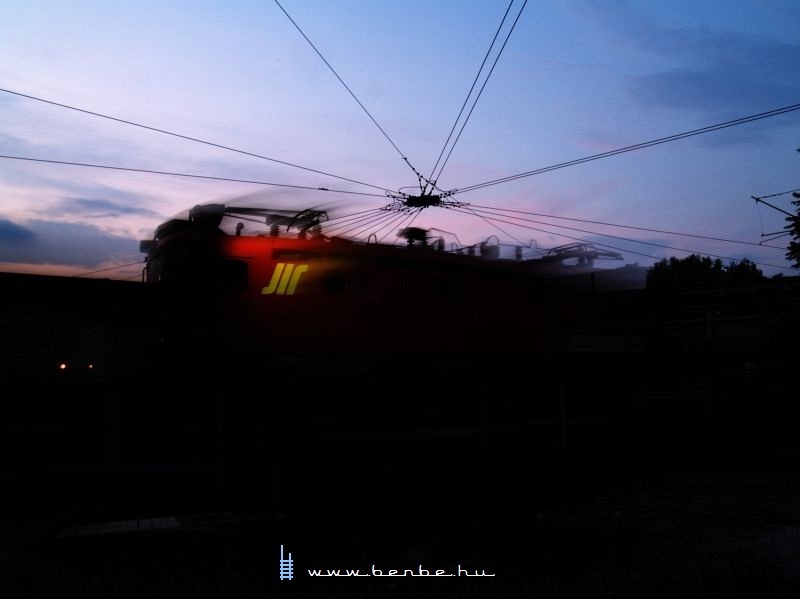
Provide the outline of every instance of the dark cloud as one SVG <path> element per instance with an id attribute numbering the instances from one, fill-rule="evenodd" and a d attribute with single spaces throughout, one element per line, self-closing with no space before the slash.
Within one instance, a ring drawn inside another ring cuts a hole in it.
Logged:
<path id="1" fill-rule="evenodd" d="M 35 232 L 15 224 L 12 222 L 4 219 L 0 219 L 0 245 L 29 242 L 34 240 L 36 236 Z"/>
<path id="2" fill-rule="evenodd" d="M 648 106 L 687 109 L 698 109 L 714 113 L 729 112 L 733 106 L 740 106 L 737 115 L 745 116 L 746 112 L 758 107 L 765 109 L 778 108 L 796 103 L 800 93 L 800 88 L 774 81 L 757 81 L 755 74 L 742 73 L 738 68 L 721 66 L 712 69 L 698 70 L 683 69 L 660 72 L 631 78 L 629 88 L 636 98 Z"/>
<path id="3" fill-rule="evenodd" d="M 108 217 L 115 218 L 132 215 L 150 216 L 154 217 L 159 216 L 151 210 L 128 204 L 106 199 L 97 199 L 87 198 L 71 197 L 69 198 L 64 198 L 56 208 L 63 214 L 97 217 Z M 113 190 L 113 194 L 118 196 L 123 195 L 119 190 Z"/>
<path id="4" fill-rule="evenodd" d="M 596 15 L 601 15 L 605 23 L 637 49 L 653 54 L 670 66 L 653 72 L 629 77 L 629 90 L 633 97 L 649 107 L 692 109 L 711 114 L 724 120 L 795 104 L 800 96 L 800 44 L 745 33 L 716 30 L 704 24 L 691 28 L 672 28 L 661 26 L 643 12 L 630 9 L 625 3 L 592 3 Z"/>
<path id="5" fill-rule="evenodd" d="M 138 240 L 111 235 L 92 225 L 39 220 L 29 221 L 24 228 L 4 220 L 0 220 L 0 262 L 9 262 L 35 264 L 56 264 L 94 267 L 106 261 L 118 259 L 129 260 L 138 255 Z"/>

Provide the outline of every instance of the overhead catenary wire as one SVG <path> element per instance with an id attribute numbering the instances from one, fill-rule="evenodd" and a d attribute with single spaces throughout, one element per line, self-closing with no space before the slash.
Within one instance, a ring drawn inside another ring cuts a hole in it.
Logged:
<path id="1" fill-rule="evenodd" d="M 777 239 L 791 235 L 791 232 L 787 231 L 788 232 L 778 232 L 765 235 L 768 236 L 773 236 L 769 238 L 771 239 L 766 239 L 761 243 L 762 247 L 767 247 L 781 250 L 786 251 L 786 247 L 766 245 L 767 242 L 773 241 Z"/>
<path id="2" fill-rule="evenodd" d="M 500 208 L 490 206 L 478 205 L 470 203 L 470 207 L 493 210 L 499 212 L 507 212 L 556 219 L 592 224 L 657 233 L 686 237 L 730 243 L 764 247 L 762 243 L 739 240 L 695 234 L 685 233 L 645 227 L 626 225 L 615 223 L 546 214 L 519 210 Z M 539 223 L 542 224 L 551 224 L 549 223 Z"/>
<path id="3" fill-rule="evenodd" d="M 482 94 L 488 81 L 491 76 L 504 49 L 528 1 L 525 0 L 500 49 L 489 72 L 482 85 L 462 125 L 456 138 L 451 146 L 445 159 L 442 163 L 437 174 L 433 178 L 434 182 L 440 178 L 443 170 L 449 160 L 452 153 L 463 132 L 466 125 L 474 110 L 478 100 Z"/>
<path id="4" fill-rule="evenodd" d="M 143 264 L 143 260 L 139 259 L 137 262 L 133 262 L 125 264 L 116 265 L 109 267 L 101 269 L 91 271 L 83 272 L 71 275 L 71 277 L 79 277 L 111 271 L 129 267 Z"/>
<path id="5" fill-rule="evenodd" d="M 402 218 L 400 223 L 405 226 L 400 228 L 407 228 L 411 226 L 421 213 L 423 209 L 419 208 L 408 214 L 401 213 Z M 380 238 L 380 241 L 382 241 L 392 232 L 390 231 Z M 400 238 L 399 235 L 393 240 L 393 246 L 397 243 Z"/>
<path id="6" fill-rule="evenodd" d="M 763 237 L 765 236 L 764 229 L 764 225 L 762 216 L 758 206 L 758 201 L 756 201 L 756 211 L 758 215 L 761 229 L 761 236 Z"/>
<path id="7" fill-rule="evenodd" d="M 378 229 L 373 230 L 370 234 L 376 237 L 385 229 L 390 229 L 380 239 L 382 242 L 393 230 L 396 231 L 401 228 L 405 221 L 409 221 L 409 224 L 414 221 L 421 211 L 421 209 L 418 209 L 411 213 L 400 213 L 394 216 Z M 393 242 L 393 244 L 397 242 L 397 237 Z"/>
<path id="8" fill-rule="evenodd" d="M 518 226 L 527 229 L 543 233 L 574 240 L 592 245 L 596 245 L 616 250 L 622 252 L 631 253 L 652 259 L 659 260 L 660 258 L 656 256 L 639 252 L 627 250 L 606 244 L 598 243 L 593 243 L 581 238 L 579 238 L 556 232 L 546 230 L 518 223 L 493 218 L 492 220 L 496 220 L 503 223 Z M 449 206 L 445 208 L 460 213 L 476 216 L 470 212 L 466 211 L 459 208 Z"/>
<path id="9" fill-rule="evenodd" d="M 436 161 L 432 169 L 428 180 L 432 182 L 431 185 L 435 186 L 435 182 L 434 175 L 445 151 L 460 120 L 466 106 L 471 96 L 498 37 L 514 1 L 515 0 L 511 0 L 496 31 L 479 69 L 467 94 Z M 427 186 L 423 190 L 423 195 L 427 190 Z"/>
<path id="10" fill-rule="evenodd" d="M 4 88 L 0 88 L 0 92 L 11 94 L 67 109 L 90 115 L 156 132 L 221 149 L 269 161 L 279 164 L 334 178 L 388 192 L 393 192 L 390 189 L 316 169 L 280 160 L 263 155 L 189 136 L 124 119 L 38 97 Z"/>
<path id="11" fill-rule="evenodd" d="M 320 187 L 315 187 L 244 179 L 216 176 L 173 172 L 148 169 L 126 167 L 67 161 L 8 155 L 0 155 L 0 159 L 6 159 L 63 165 L 123 171 L 130 172 L 199 179 L 241 183 L 316 191 L 386 198 L 386 194 L 381 194 L 343 190 Z"/>
<path id="12" fill-rule="evenodd" d="M 631 242 L 646 245 L 668 249 L 681 251 L 689 253 L 699 253 L 697 251 L 674 246 L 639 240 L 620 236 L 561 225 L 522 218 L 525 221 L 548 226 L 552 226 L 578 232 Z M 717 258 L 721 258 L 736 261 L 737 259 L 726 256 L 707 253 L 706 255 Z M 479 212 L 496 216 L 496 214 L 488 211 L 478 211 Z M 754 243 L 752 244 L 758 246 L 759 244 Z M 774 265 L 765 265 L 768 266 L 776 266 Z"/>
<path id="13" fill-rule="evenodd" d="M 343 222 L 336 226 L 329 228 L 332 230 L 341 230 L 339 234 L 341 236 L 347 235 L 353 231 L 372 226 L 376 223 L 392 218 L 392 215 L 380 209 L 375 209 L 374 214 L 351 220 L 350 222 Z"/>
<path id="14" fill-rule="evenodd" d="M 341 232 L 339 236 L 349 235 L 351 237 L 358 237 L 368 230 L 372 230 L 375 235 L 393 223 L 400 220 L 405 217 L 405 214 L 398 214 L 394 212 L 390 212 L 380 209 L 375 209 L 376 214 L 369 218 L 365 218 L 345 224 L 350 226 Z M 375 231 L 374 227 L 383 223 L 383 225 Z M 343 226 L 341 223 L 338 227 L 333 227 L 334 230 Z"/>
<path id="15" fill-rule="evenodd" d="M 465 206 L 464 209 L 467 210 L 476 216 L 480 218 L 489 224 L 497 229 L 502 233 L 507 236 L 516 241 L 521 245 L 526 245 L 522 241 L 517 238 L 501 228 L 489 219 L 485 217 L 477 211 L 470 206 Z"/>
<path id="16" fill-rule="evenodd" d="M 330 220 L 326 224 L 326 231 L 328 232 L 340 230 L 344 230 L 343 233 L 349 232 L 365 223 L 369 224 L 387 217 L 387 213 L 379 207 L 368 211 L 361 215 L 356 215 L 349 217 L 344 217 L 340 219 L 336 219 L 337 223 L 332 225 Z"/>
<path id="17" fill-rule="evenodd" d="M 363 210 L 351 213 L 331 216 L 325 222 L 327 226 L 331 226 L 333 222 L 340 221 L 346 221 L 350 219 L 358 218 L 360 216 L 384 211 L 380 208 L 371 208 L 369 209 Z"/>
<path id="18" fill-rule="evenodd" d="M 781 208 L 777 207 L 770 203 L 763 200 L 763 198 L 755 196 L 750 196 L 755 200 L 756 204 L 762 203 L 776 210 L 785 214 L 792 219 L 795 215 Z M 782 195 L 784 194 L 779 194 Z M 766 196 L 769 197 L 771 196 Z"/>
<path id="19" fill-rule="evenodd" d="M 798 189 L 794 189 L 786 191 L 767 195 L 759 196 L 750 196 L 758 200 L 763 200 L 764 198 L 768 198 L 777 197 L 781 196 L 795 193 L 800 192 L 800 188 L 796 188 Z"/>
<path id="20" fill-rule="evenodd" d="M 639 255 L 661 261 L 661 257 L 656 256 L 597 242 L 591 242 L 585 239 L 572 236 L 557 232 L 542 229 L 521 223 L 492 218 L 490 219 L 506 224 L 514 225 L 520 227 L 585 243 L 609 248 L 621 252 Z M 613 236 L 610 235 L 577 229 L 573 229 L 579 231 L 588 233 L 594 235 L 610 237 L 630 242 L 656 246 L 688 253 L 729 260 L 733 262 L 740 262 L 742 259 L 708 253 L 695 250 L 660 245 L 648 242 L 644 242 L 632 239 Z M 791 267 L 760 262 L 750 261 L 757 265 L 782 269 L 792 270 Z M 448 207 L 447 208 L 463 214 L 473 214 L 458 208 Z M 545 224 L 559 228 L 572 229 L 550 223 Z"/>
<path id="21" fill-rule="evenodd" d="M 420 178 L 422 177 L 409 161 L 407 157 L 389 136 L 346 83 L 343 80 L 336 71 L 294 20 L 283 7 L 278 0 L 274 0 L 281 10 L 295 27 L 302 36 L 322 60 L 329 69 L 352 97 L 358 104 L 393 147 L 413 172 Z"/>
<path id="22" fill-rule="evenodd" d="M 800 103 L 779 108 L 688 131 L 627 146 L 604 152 L 560 163 L 505 177 L 454 189 L 447 193 L 451 195 L 463 193 L 552 171 L 624 153 L 642 149 L 735 126 L 800 110 Z"/>
<path id="23" fill-rule="evenodd" d="M 208 179 L 226 181 L 230 181 L 248 183 L 252 183 L 262 185 L 273 185 L 277 186 L 311 190 L 320 191 L 329 191 L 337 193 L 347 193 L 351 194 L 378 197 L 384 197 L 383 195 L 377 194 L 371 194 L 348 191 L 340 190 L 333 190 L 325 188 L 315 187 L 310 187 L 294 185 L 283 184 L 277 183 L 271 183 L 260 181 L 251 181 L 239 179 L 234 179 L 219 177 L 213 177 L 202 175 L 195 175 L 179 173 L 172 173 L 160 171 L 153 171 L 142 169 L 134 169 L 122 167 L 113 167 L 102 165 L 94 165 L 79 163 L 71 163 L 56 161 L 36 159 L 19 157 L 11 156 L 0 156 L 0 158 L 9 158 L 21 160 L 32 160 L 40 162 L 48 162 L 60 164 L 71 164 L 77 166 L 83 166 L 99 168 L 115 168 L 119 170 L 124 170 L 138 172 L 143 172 L 157 174 L 176 176 L 201 178 Z M 631 148 L 622 148 L 618 150 L 613 151 L 610 153 L 605 153 L 592 157 L 588 157 L 584 159 L 579 159 L 580 162 L 585 161 L 589 159 L 595 159 L 623 151 L 629 151 L 632 149 L 638 149 L 631 146 Z M 751 245 L 758 245 L 762 247 L 775 247 L 773 246 L 764 246 L 762 242 L 762 244 L 758 244 L 750 242 L 744 242 L 729 240 L 725 240 L 718 238 L 707 237 L 710 239 L 715 239 L 721 241 L 728 241 L 734 243 L 747 243 Z M 692 236 L 692 235 L 664 231 L 660 231 L 656 229 L 652 229 L 655 232 L 662 232 L 666 234 L 671 234 L 688 236 Z M 81 111 L 90 114 L 95 114 L 98 116 L 102 116 L 106 118 L 110 118 L 113 120 L 117 120 L 123 122 L 127 122 L 120 119 L 115 119 L 112 117 L 107 117 L 98 113 L 92 113 L 88 111 Z M 768 198 L 789 193 L 797 190 L 792 190 L 788 192 L 782 192 L 778 194 L 773 194 L 762 197 Z M 520 176 L 529 176 L 529 174 L 536 174 L 534 171 L 529 173 L 524 173 L 511 177 L 516 178 Z M 478 187 L 474 187 L 457 190 L 454 191 L 459 193 L 461 192 L 468 191 Z M 179 137 L 183 137 L 187 139 L 191 139 L 194 141 L 200 141 L 203 143 L 208 143 L 201 140 L 197 140 L 193 138 L 189 138 L 185 136 L 175 135 Z M 338 177 L 359 184 L 368 185 L 359 181 Z M 173 135 L 172 133 L 144 126 L 145 128 L 149 128 L 156 131 L 159 131 Z M 612 223 L 595 223 L 598 224 L 607 224 L 610 226 L 619 226 L 626 227 L 623 225 L 615 225 Z M 313 169 L 305 169 L 307 170 L 311 170 L 314 172 L 318 172 L 322 174 L 329 174 L 322 171 L 313 171 Z M 497 180 L 497 182 L 503 182 L 511 179 L 505 178 L 501 180 Z M 665 139 L 658 143 L 663 143 L 670 140 L 665 138 Z M 654 145 L 654 142 L 645 142 L 645 144 Z M 375 186 L 370 186 L 378 188 L 388 192 L 388 190 Z M 248 154 L 247 152 L 243 152 L 234 149 L 236 151 L 241 153 Z M 487 182 L 487 184 L 491 184 L 497 184 L 494 182 Z M 672 136 L 673 138 L 677 139 L 681 138 L 676 136 Z M 227 149 L 233 149 L 231 148 L 227 148 L 223 146 L 217 146 Z M 651 229 L 640 228 L 638 229 L 645 230 L 651 230 Z M 695 237 L 703 238 L 705 236 L 693 236 Z M 133 124 L 139 126 L 138 124 L 129 122 L 129 124 Z M 637 144 L 643 147 L 648 147 L 645 145 Z M 761 116 L 758 118 L 766 118 L 766 116 Z M 681 136 L 686 136 L 686 134 L 678 134 Z M 732 124 L 728 124 L 724 126 L 732 126 Z M 546 167 L 546 169 L 550 169 L 554 167 Z M 485 184 L 479 184 L 479 186 L 484 186 Z M 595 234 L 601 235 L 603 234 L 597 233 L 592 233 Z M 0 89 L 0 91 L 7 91 L 9 90 L 4 90 Z M 209 145 L 216 145 L 218 144 L 213 144 L 209 143 Z M 555 165 L 559 168 L 563 166 Z M 582 219 L 572 219 L 578 221 Z M 53 104 L 57 104 L 58 103 L 49 102 Z M 73 108 L 63 105 L 61 105 L 69 108 Z M 693 133 L 694 134 L 700 134 L 697 132 Z M 274 159 L 266 158 L 269 160 L 273 160 Z M 627 227 L 630 228 L 636 228 L 638 227 Z M 750 122 L 749 120 L 742 122 Z M 576 160 L 572 162 L 578 163 Z M 559 217 L 551 217 L 554 218 L 561 218 Z M 584 221 L 587 222 L 594 222 L 592 221 Z M 688 250 L 680 250 L 683 251 L 690 251 Z M 49 101 L 43 100 L 47 103 Z M 560 225 L 553 225 L 557 227 Z M 16 94 L 19 95 L 25 95 L 23 94 Z M 775 116 L 774 115 L 767 115 L 769 116 Z M 291 166 L 298 166 L 296 165 L 290 165 Z M 668 246 L 661 246 L 664 247 L 670 247 Z M 756 118 L 751 120 L 757 120 Z M 281 162 L 280 160 L 275 162 Z M 484 208 L 490 208 L 489 206 Z M 15 92 L 9 92 L 12 93 L 17 93 Z M 737 124 L 742 124 L 740 123 L 734 123 Z M 720 127 L 718 126 L 712 126 L 715 127 Z M 717 130 L 715 129 L 709 129 L 712 130 Z M 306 168 L 304 167 L 298 167 L 301 168 Z M 499 210 L 504 210 L 502 209 L 496 209 Z M 541 215 L 544 216 L 549 216 L 547 215 Z M 534 222 L 539 222 L 537 221 L 531 221 Z M 800 105 L 795 105 L 799 107 Z M 793 110 L 797 108 L 792 108 Z M 466 105 L 466 99 L 465 102 Z M 473 106 L 474 109 L 474 103 Z M 462 128 L 463 131 L 463 125 Z M 452 153 L 452 147 L 451 150 Z"/>
<path id="24" fill-rule="evenodd" d="M 791 234 L 788 232 L 778 232 L 764 233 L 764 224 L 761 212 L 758 207 L 760 203 L 770 207 L 777 211 L 787 215 L 787 220 L 795 218 L 795 215 L 764 200 L 763 197 L 773 197 L 795 192 L 796 190 L 789 191 L 762 197 L 752 196 L 750 197 L 755 200 L 756 208 L 758 214 L 761 227 L 761 237 L 770 237 L 770 239 L 762 240 L 762 245 L 764 241 L 770 241 Z M 773 246 L 764 246 L 767 247 L 775 247 Z"/>

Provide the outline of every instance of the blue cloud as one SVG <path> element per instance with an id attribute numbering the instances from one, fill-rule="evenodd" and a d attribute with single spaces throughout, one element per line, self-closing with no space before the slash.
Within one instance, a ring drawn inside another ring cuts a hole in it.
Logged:
<path id="1" fill-rule="evenodd" d="M 778 82 L 758 81 L 754 75 L 741 72 L 733 67 L 729 68 L 720 65 L 716 67 L 702 70 L 692 69 L 677 69 L 644 75 L 630 78 L 629 89 L 637 99 L 647 106 L 686 109 L 698 109 L 711 112 L 730 111 L 733 106 L 740 107 L 737 114 L 744 115 L 746 111 L 759 107 L 770 109 L 790 105 L 797 102 L 800 97 L 800 88 Z"/>
<path id="2" fill-rule="evenodd" d="M 629 76 L 628 89 L 632 97 L 648 107 L 698 110 L 723 120 L 795 104 L 800 97 L 800 44 L 786 42 L 773 38 L 745 33 L 716 30 L 705 24 L 692 28 L 669 28 L 657 23 L 645 13 L 631 9 L 624 4 L 614 4 L 613 9 L 606 3 L 594 4 L 595 13 L 608 26 L 636 48 L 656 56 L 664 63 L 664 68 L 646 73 Z"/>
<path id="3" fill-rule="evenodd" d="M 39 264 L 58 264 L 93 267 L 106 261 L 116 259 L 129 260 L 138 255 L 138 240 L 111 235 L 92 225 L 38 220 L 27 222 L 27 229 L 4 220 L 0 220 L 0 262 Z"/>
<path id="4" fill-rule="evenodd" d="M 76 215 L 82 215 L 98 217 L 119 217 L 131 215 L 154 216 L 159 216 L 153 211 L 117 201 L 102 199 L 72 197 L 63 199 L 57 208 L 62 214 L 66 213 Z M 119 190 L 113 190 L 114 195 L 118 196 L 122 195 Z"/>
<path id="5" fill-rule="evenodd" d="M 4 219 L 0 219 L 0 244 L 4 245 L 9 244 L 29 242 L 35 240 L 36 234 L 30 230 L 15 224 L 12 222 Z"/>

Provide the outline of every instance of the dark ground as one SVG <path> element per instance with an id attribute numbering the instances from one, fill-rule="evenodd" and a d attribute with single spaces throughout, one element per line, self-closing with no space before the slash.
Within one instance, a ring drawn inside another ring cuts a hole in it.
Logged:
<path id="1" fill-rule="evenodd" d="M 442 354 L 373 356 L 373 369 L 360 357 L 325 357 L 338 380 L 309 381 L 305 373 L 320 357 L 219 352 L 209 358 L 191 318 L 187 343 L 163 346 L 161 330 L 137 312 L 148 300 L 111 287 L 99 295 L 75 292 L 75 298 L 93 297 L 97 305 L 66 304 L 52 294 L 22 293 L 15 278 L 6 288 L 3 333 L 15 342 L 2 345 L 0 376 L 3 390 L 0 484 L 0 597 L 340 597 L 344 598 L 611 597 L 800 597 L 800 426 L 793 346 L 800 328 L 800 291 L 671 298 L 640 306 L 635 320 L 614 301 L 589 303 L 601 325 L 612 307 L 623 314 L 598 329 L 565 331 L 547 361 L 526 358 L 499 364 L 494 345 L 464 348 L 455 354 L 453 370 L 443 375 Z M 63 344 L 74 359 L 93 352 L 116 358 L 105 379 L 101 361 L 89 378 L 40 377 Z M 308 569 L 357 569 L 369 571 L 377 569 L 480 570 L 494 577 L 310 577 Z M 279 580 L 280 545 L 294 557 L 295 579 Z M 631 335 L 644 342 L 628 351 L 617 346 Z M 404 372 L 416 385 L 404 386 L 395 374 Z M 54 306 L 32 302 L 41 296 Z"/>
<path id="2" fill-rule="evenodd" d="M 480 468 L 456 485 L 451 478 L 444 487 L 429 480 L 417 486 L 388 481 L 353 491 L 331 479 L 300 483 L 289 506 L 278 498 L 228 513 L 149 513 L 176 518 L 159 522 L 164 529 L 88 534 L 102 530 L 86 522 L 57 527 L 44 513 L 41 520 L 3 515 L 2 580 L 5 597 L 547 597 L 796 597 L 800 591 L 800 475 L 796 466 L 800 451 L 796 443 L 762 441 L 686 446 L 666 457 L 662 452 L 641 454 L 578 450 L 547 461 L 515 459 L 511 468 L 493 475 Z M 369 571 L 373 565 L 387 573 L 390 568 L 477 569 L 497 576 L 482 578 L 311 578 L 308 568 L 358 568 Z M 280 544 L 294 557 L 295 579 L 280 581 L 278 574 Z"/>

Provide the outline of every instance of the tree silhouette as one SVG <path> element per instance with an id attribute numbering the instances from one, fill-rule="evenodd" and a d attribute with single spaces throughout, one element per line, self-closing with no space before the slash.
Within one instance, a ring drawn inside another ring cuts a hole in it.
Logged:
<path id="1" fill-rule="evenodd" d="M 647 289 L 662 290 L 708 289 L 730 286 L 743 286 L 763 282 L 765 278 L 762 272 L 752 261 L 745 259 L 725 266 L 720 259 L 713 260 L 709 257 L 693 254 L 682 259 L 674 257 L 661 259 L 649 268 L 646 274 L 646 285 Z"/>
<path id="2" fill-rule="evenodd" d="M 787 247 L 787 252 L 785 256 L 788 260 L 792 261 L 792 268 L 800 268 L 800 193 L 794 191 L 793 195 L 796 199 L 791 202 L 796 208 L 797 214 L 792 216 L 787 216 L 785 220 L 789 223 L 784 228 L 789 231 L 792 238 Z"/>

